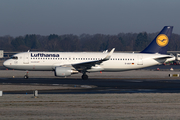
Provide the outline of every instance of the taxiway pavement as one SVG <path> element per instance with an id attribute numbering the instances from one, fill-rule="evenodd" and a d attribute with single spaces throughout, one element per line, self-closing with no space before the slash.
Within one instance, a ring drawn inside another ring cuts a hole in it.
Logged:
<path id="1" fill-rule="evenodd" d="M 93 94 L 102 93 L 179 93 L 180 91 L 180 78 L 176 76 L 172 77 L 169 77 L 169 74 L 179 74 L 180 72 L 178 71 L 160 71 L 140 70 L 136 70 L 123 72 L 101 73 L 92 73 L 88 74 L 90 79 L 86 80 L 82 80 L 81 78 L 81 74 L 73 75 L 69 77 L 65 78 L 63 78 L 55 77 L 53 72 L 49 71 L 29 71 L 29 79 L 24 79 L 23 76 L 25 72 L 24 71 L 8 70 L 1 70 L 0 73 L 0 81 L 1 89 L 5 94 L 16 93 L 31 93 L 35 90 L 38 90 L 40 94 L 41 93 L 46 94 L 46 93 L 51 94 L 80 94 L 95 93 Z M 19 88 L 17 89 L 11 89 L 13 88 Z"/>
<path id="2" fill-rule="evenodd" d="M 89 80 L 81 80 L 81 74 L 74 75 L 66 78 L 61 78 L 55 77 L 53 72 L 46 71 L 42 72 L 34 71 L 29 71 L 29 79 L 23 79 L 25 71 L 7 70 L 0 70 L 0 88 L 3 92 L 3 96 L 0 96 L 0 113 L 1 119 L 22 120 L 28 119 L 51 120 L 49 119 L 56 120 L 75 120 L 79 119 L 84 120 L 90 119 L 107 120 L 117 119 L 130 120 L 155 120 L 160 119 L 167 120 L 171 119 L 175 120 L 180 118 L 180 109 L 179 105 L 180 93 L 180 77 L 169 77 L 169 74 L 179 74 L 179 71 L 160 71 L 142 70 L 112 73 L 89 73 Z M 38 90 L 38 97 L 34 97 L 33 94 L 34 90 Z"/>

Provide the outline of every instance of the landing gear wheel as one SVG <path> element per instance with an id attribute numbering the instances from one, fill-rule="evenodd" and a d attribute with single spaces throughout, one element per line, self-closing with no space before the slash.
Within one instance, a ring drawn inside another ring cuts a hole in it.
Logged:
<path id="1" fill-rule="evenodd" d="M 27 70 L 24 76 L 24 79 L 28 79 L 29 77 L 28 76 L 28 72 Z"/>
<path id="2" fill-rule="evenodd" d="M 28 79 L 28 75 L 25 75 L 24 78 L 27 79 Z"/>
<path id="3" fill-rule="evenodd" d="M 87 80 L 88 79 L 88 75 L 84 74 L 83 73 L 82 78 L 83 80 Z"/>

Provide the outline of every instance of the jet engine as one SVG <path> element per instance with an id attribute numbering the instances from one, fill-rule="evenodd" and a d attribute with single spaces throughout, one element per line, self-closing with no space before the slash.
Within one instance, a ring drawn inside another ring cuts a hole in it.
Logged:
<path id="1" fill-rule="evenodd" d="M 176 56 L 176 60 L 179 61 L 180 61 L 180 54 L 177 53 Z"/>
<path id="2" fill-rule="evenodd" d="M 70 76 L 72 75 L 70 74 L 76 74 L 79 72 L 71 69 L 73 68 L 69 67 L 55 67 L 55 72 L 54 70 L 55 76 L 61 77 Z"/>

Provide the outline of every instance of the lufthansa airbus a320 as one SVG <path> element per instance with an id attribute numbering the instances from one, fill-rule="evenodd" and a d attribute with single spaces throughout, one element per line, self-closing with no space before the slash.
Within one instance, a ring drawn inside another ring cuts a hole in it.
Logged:
<path id="1" fill-rule="evenodd" d="M 30 52 L 26 52 L 20 53 L 13 55 L 10 59 L 6 60 L 3 64 L 5 67 L 18 70 L 35 71 L 54 71 L 55 75 L 56 76 L 61 77 L 70 76 L 77 73 L 82 73 L 82 78 L 83 80 L 88 79 L 88 77 L 87 73 L 94 72 L 100 72 L 98 71 L 107 72 L 117 72 L 130 70 L 143 68 L 160 64 L 170 61 L 175 60 L 175 56 L 171 55 L 167 55 L 167 50 L 171 35 L 172 34 L 173 26 L 165 26 L 154 39 L 149 45 L 149 46 L 139 53 L 114 53 L 115 48 L 112 49 L 109 53 L 105 52 L 106 53 L 88 52 Z M 28 75 L 25 75 L 24 78 L 28 78 Z"/>

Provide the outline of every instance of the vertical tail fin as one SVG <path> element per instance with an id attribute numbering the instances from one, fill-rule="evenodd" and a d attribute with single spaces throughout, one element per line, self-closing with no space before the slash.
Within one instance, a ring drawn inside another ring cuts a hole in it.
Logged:
<path id="1" fill-rule="evenodd" d="M 170 40 L 173 28 L 173 26 L 165 26 L 161 31 L 148 46 L 149 47 L 147 47 L 142 51 L 140 52 L 143 53 L 155 53 L 166 54 L 167 52 L 168 45 Z"/>

